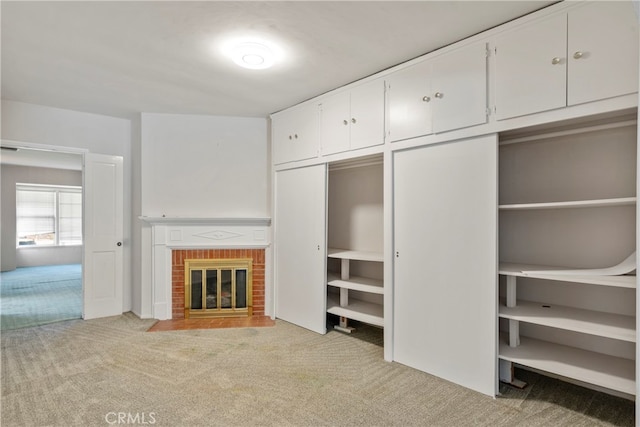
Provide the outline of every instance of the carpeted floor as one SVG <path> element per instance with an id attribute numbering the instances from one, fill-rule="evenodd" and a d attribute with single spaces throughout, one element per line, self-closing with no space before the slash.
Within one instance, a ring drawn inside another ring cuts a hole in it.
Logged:
<path id="1" fill-rule="evenodd" d="M 524 391 L 502 386 L 502 396 L 494 399 L 399 364 L 383 361 L 382 330 L 362 325 L 353 336 L 334 331 L 320 335 L 279 320 L 274 327 L 146 332 L 154 322 L 127 315 L 86 321 L 80 320 L 2 332 L 1 423 L 3 427 L 34 426 L 107 426 L 122 420 L 121 424 L 145 424 L 160 426 L 524 426 L 581 426 L 634 425 L 634 403 L 528 372 L 521 372 L 517 375 L 531 384 Z"/>
<path id="2" fill-rule="evenodd" d="M 0 273 L 0 330 L 6 330 L 16 329 L 72 319 L 78 319 L 82 317 L 82 275 L 80 263 L 79 264 L 61 265 L 19 268 L 15 270 Z"/>

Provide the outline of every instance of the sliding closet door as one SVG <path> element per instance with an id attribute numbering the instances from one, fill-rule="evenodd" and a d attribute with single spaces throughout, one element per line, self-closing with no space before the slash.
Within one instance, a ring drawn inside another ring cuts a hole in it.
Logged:
<path id="1" fill-rule="evenodd" d="M 275 183 L 275 285 L 276 317 L 322 334 L 326 333 L 326 217 L 326 165 L 308 167 L 276 172 Z"/>
<path id="2" fill-rule="evenodd" d="M 489 136 L 402 151 L 394 154 L 394 360 L 488 395 L 495 395 L 497 384 L 497 168 L 497 137 Z"/>

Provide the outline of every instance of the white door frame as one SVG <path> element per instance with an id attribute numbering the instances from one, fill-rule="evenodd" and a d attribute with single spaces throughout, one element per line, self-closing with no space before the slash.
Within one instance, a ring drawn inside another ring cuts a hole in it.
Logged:
<path id="1" fill-rule="evenodd" d="M 52 145 L 6 139 L 0 139 L 0 145 L 4 147 L 20 149 L 21 148 L 53 152 L 57 153 L 74 154 L 78 155 L 82 157 L 82 165 L 81 169 L 83 182 L 83 190 L 82 188 L 83 202 L 86 198 L 86 189 L 84 185 L 85 173 L 85 159 L 90 150 L 83 148 L 62 146 Z M 86 310 L 85 307 L 85 293 L 84 272 L 86 268 L 84 256 L 84 250 L 83 252 L 82 267 L 83 275 L 82 286 L 83 292 L 82 303 L 83 307 L 82 311 L 84 319 Z M 83 222 L 83 229 L 86 220 L 85 218 L 85 214 L 84 201 L 82 214 Z M 87 237 L 83 236 L 83 240 Z"/>

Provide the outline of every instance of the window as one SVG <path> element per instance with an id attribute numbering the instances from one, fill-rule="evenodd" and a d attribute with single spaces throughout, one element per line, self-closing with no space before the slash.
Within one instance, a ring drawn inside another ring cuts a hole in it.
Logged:
<path id="1" fill-rule="evenodd" d="M 82 188 L 74 186 L 56 186 L 25 184 L 16 184 L 16 212 L 17 246 L 33 245 L 40 246 L 82 245 Z"/>

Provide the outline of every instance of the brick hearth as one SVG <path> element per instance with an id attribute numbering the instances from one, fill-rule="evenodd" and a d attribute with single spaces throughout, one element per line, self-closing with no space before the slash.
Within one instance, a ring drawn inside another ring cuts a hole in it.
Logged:
<path id="1" fill-rule="evenodd" d="M 185 285 L 184 259 L 218 259 L 249 258 L 253 258 L 252 277 L 253 316 L 264 316 L 265 304 L 265 249 L 189 249 L 187 250 L 172 250 L 172 319 L 184 319 L 185 299 L 184 289 Z"/>

